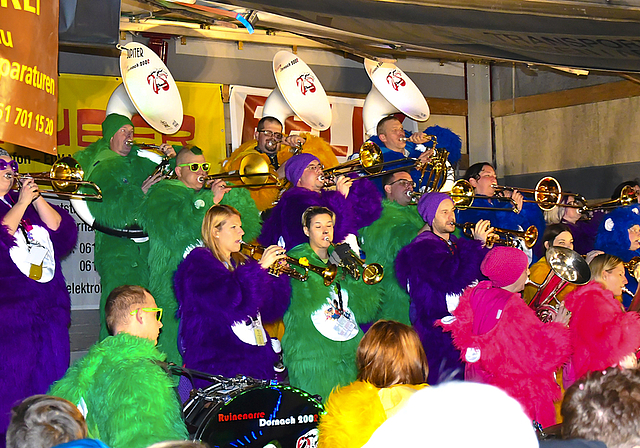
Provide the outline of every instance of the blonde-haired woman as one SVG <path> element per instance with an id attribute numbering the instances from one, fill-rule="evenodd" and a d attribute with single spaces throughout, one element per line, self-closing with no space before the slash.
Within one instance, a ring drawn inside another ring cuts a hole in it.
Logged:
<path id="1" fill-rule="evenodd" d="M 616 365 L 623 367 L 636 367 L 635 351 L 640 347 L 640 315 L 635 312 L 625 312 L 617 297 L 621 296 L 623 288 L 627 283 L 623 261 L 619 258 L 608 254 L 602 254 L 595 257 L 590 264 L 592 281 L 586 285 L 579 287 L 565 298 L 565 306 L 572 313 L 569 325 L 573 350 L 570 368 L 565 370 L 565 387 L 587 373 Z"/>
<path id="2" fill-rule="evenodd" d="M 356 361 L 358 370 L 357 381 L 345 387 L 334 390 L 325 405 L 326 414 L 321 418 L 320 424 L 319 447 L 336 448 L 358 448 L 364 445 L 376 429 L 388 418 L 395 414 L 414 392 L 426 386 L 428 371 L 427 359 L 418 335 L 413 328 L 395 321 L 381 320 L 372 325 L 362 339 L 358 347 Z"/>
<path id="3" fill-rule="evenodd" d="M 268 273 L 268 267 L 284 256 L 284 250 L 276 245 L 266 248 L 259 262 L 246 257 L 240 251 L 243 234 L 241 216 L 237 210 L 227 205 L 215 205 L 208 210 L 203 221 L 202 229 L 203 247 L 192 250 L 179 267 L 174 278 L 176 297 L 179 305 L 178 316 L 181 320 L 178 345 L 182 352 L 186 367 L 214 374 L 233 377 L 239 374 L 261 379 L 275 379 L 274 367 L 280 360 L 272 347 L 271 339 L 261 323 L 274 321 L 282 317 L 289 304 L 290 292 L 289 280 L 286 276 L 276 277 Z"/>

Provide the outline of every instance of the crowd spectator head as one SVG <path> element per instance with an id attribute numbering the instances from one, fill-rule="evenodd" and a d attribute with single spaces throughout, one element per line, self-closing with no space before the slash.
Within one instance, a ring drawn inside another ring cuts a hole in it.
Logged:
<path id="1" fill-rule="evenodd" d="M 75 405 L 68 401 L 59 397 L 44 395 L 35 395 L 25 399 L 12 409 L 11 421 L 6 433 L 6 448 L 49 448 L 60 444 L 79 439 L 87 438 L 87 427 L 84 417 Z"/>
<path id="2" fill-rule="evenodd" d="M 640 383 L 640 371 L 633 369 L 620 369 L 614 366 L 603 371 L 592 372 L 576 382 L 567 390 L 562 403 L 561 412 L 563 417 L 562 430 L 563 439 L 580 438 L 590 440 L 598 440 L 604 442 L 608 448 L 631 448 L 640 446 Z"/>
<path id="3" fill-rule="evenodd" d="M 399 322 L 388 320 L 380 320 L 373 324 L 362 339 L 357 349 L 356 360 L 358 371 L 357 380 L 366 381 L 378 388 L 386 388 L 396 384 L 409 384 L 416 385 L 426 383 L 429 369 L 426 356 L 419 337 L 413 328 Z"/>

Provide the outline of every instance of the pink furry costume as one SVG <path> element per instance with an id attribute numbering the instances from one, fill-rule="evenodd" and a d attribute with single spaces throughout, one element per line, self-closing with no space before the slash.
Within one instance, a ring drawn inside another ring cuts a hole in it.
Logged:
<path id="1" fill-rule="evenodd" d="M 571 362 L 575 377 L 573 381 L 592 371 L 605 369 L 616 364 L 623 358 L 640 348 L 640 315 L 636 312 L 625 312 L 619 301 L 615 299 L 613 293 L 605 289 L 599 282 L 593 281 L 586 285 L 579 287 L 565 298 L 565 305 L 572 314 L 569 325 L 573 350 Z"/>
<path id="2" fill-rule="evenodd" d="M 462 358 L 466 363 L 465 379 L 490 384 L 500 388 L 519 401 L 530 418 L 536 420 L 544 427 L 556 424 L 554 401 L 561 399 L 561 392 L 553 373 L 570 357 L 569 330 L 560 323 L 542 323 L 519 295 L 502 288 L 516 282 L 527 268 L 527 256 L 517 249 L 509 247 L 498 247 L 491 250 L 484 259 L 480 269 L 491 281 L 482 281 L 476 286 L 466 290 L 453 314 L 453 318 L 443 319 L 438 323 L 444 330 L 452 332 L 455 346 L 460 350 Z"/>
<path id="3" fill-rule="evenodd" d="M 70 324 L 70 311 L 71 303 L 59 261 L 70 253 L 77 241 L 77 227 L 70 214 L 58 207 L 53 206 L 62 218 L 59 228 L 54 232 L 43 223 L 32 204 L 25 210 L 24 219 L 47 230 L 54 247 L 55 261 L 55 274 L 49 282 L 42 283 L 29 278 L 18 269 L 9 255 L 9 251 L 16 243 L 14 236 L 9 233 L 7 227 L 0 225 L 0 279 L 2 286 L 0 297 L 0 397 L 0 446 L 4 446 L 4 435 L 9 423 L 11 407 L 19 401 L 31 395 L 45 393 L 52 382 L 61 378 L 68 367 L 70 347 L 68 328 Z M 10 204 L 16 204 L 18 192 L 10 192 L 4 197 Z M 0 220 L 10 210 L 10 206 L 0 201 Z"/>

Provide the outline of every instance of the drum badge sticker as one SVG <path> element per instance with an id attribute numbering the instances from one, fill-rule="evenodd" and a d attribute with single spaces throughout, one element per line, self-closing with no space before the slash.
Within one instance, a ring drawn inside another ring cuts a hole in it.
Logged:
<path id="1" fill-rule="evenodd" d="M 301 74 L 296 80 L 296 85 L 301 88 L 301 92 L 304 96 L 308 92 L 313 93 L 316 91 L 315 80 L 312 74 L 308 73 Z"/>
<path id="2" fill-rule="evenodd" d="M 402 78 L 402 73 L 395 69 L 387 74 L 386 79 L 387 83 L 392 86 L 395 91 L 398 91 L 400 87 L 404 87 L 406 85 L 406 81 Z"/>
<path id="3" fill-rule="evenodd" d="M 147 77 L 147 82 L 152 86 L 154 93 L 158 94 L 160 90 L 168 91 L 170 87 L 168 80 L 168 76 L 167 72 L 163 69 L 156 69 L 150 73 Z"/>
<path id="4" fill-rule="evenodd" d="M 318 428 L 313 428 L 306 433 L 299 437 L 296 444 L 296 448 L 316 448 L 318 444 Z"/>

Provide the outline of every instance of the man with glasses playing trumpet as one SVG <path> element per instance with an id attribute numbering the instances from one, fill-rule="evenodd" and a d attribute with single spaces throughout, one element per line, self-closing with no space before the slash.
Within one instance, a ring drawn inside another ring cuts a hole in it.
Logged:
<path id="1" fill-rule="evenodd" d="M 397 277 L 399 284 L 405 286 L 411 298 L 410 313 L 411 322 L 419 335 L 430 364 L 428 383 L 432 385 L 454 378 L 463 379 L 464 370 L 461 363 L 459 351 L 453 346 L 451 336 L 440 328 L 433 327 L 436 321 L 450 315 L 455 308 L 465 288 L 481 279 L 480 265 L 487 251 L 485 247 L 492 230 L 489 221 L 481 220 L 476 223 L 473 230 L 473 239 L 457 238 L 453 235 L 456 220 L 453 201 L 446 193 L 429 193 L 422 196 L 418 204 L 418 211 L 430 229 L 419 234 L 411 243 L 400 250 L 395 263 Z"/>
<path id="2" fill-rule="evenodd" d="M 149 235 L 150 250 L 148 260 L 150 277 L 149 288 L 160 306 L 166 310 L 163 330 L 159 338 L 158 349 L 167 354 L 169 360 L 179 365 L 181 361 L 177 343 L 179 322 L 176 317 L 177 305 L 172 283 L 173 275 L 190 248 L 202 245 L 201 234 L 202 223 L 206 212 L 212 205 L 223 204 L 231 205 L 242 212 L 247 241 L 257 238 L 260 230 L 259 213 L 247 189 L 229 189 L 223 179 L 216 179 L 207 187 L 206 177 L 210 166 L 199 147 L 193 146 L 185 146 L 180 149 L 176 158 L 175 179 L 165 179 L 150 188 L 140 207 L 139 222 L 144 231 Z"/>
<path id="3" fill-rule="evenodd" d="M 134 132 L 133 124 L 129 118 L 116 113 L 108 114 L 102 125 L 102 138 L 74 154 L 84 171 L 86 180 L 94 182 L 102 189 L 103 201 L 88 201 L 87 204 L 97 223 L 109 228 L 124 229 L 135 225 L 138 217 L 138 208 L 149 188 L 163 178 L 163 173 L 152 174 L 157 163 L 139 155 L 136 146 L 132 145 Z M 100 340 L 108 335 L 104 315 L 105 302 L 109 291 L 120 285 L 129 284 L 148 285 L 149 277 L 147 262 L 149 247 L 148 242 L 136 242 L 131 239 L 95 232 L 95 266 L 100 275 L 102 292 L 100 301 L 101 319 Z M 158 148 L 167 156 L 174 156 L 176 151 L 169 145 L 163 144 Z"/>
<path id="4" fill-rule="evenodd" d="M 412 202 L 416 196 L 414 190 L 415 184 L 408 171 L 400 171 L 383 176 L 382 183 L 386 198 L 382 202 L 382 213 L 379 219 L 368 226 L 360 230 L 360 243 L 368 259 L 374 260 L 384 266 L 386 272 L 379 286 L 381 298 L 381 306 L 375 320 L 384 319 L 394 320 L 410 325 L 409 310 L 409 296 L 403 286 L 399 285 L 395 275 L 394 262 L 399 251 L 413 240 L 425 223 Z"/>
<path id="5" fill-rule="evenodd" d="M 310 153 L 319 158 L 325 166 L 330 167 L 337 165 L 338 161 L 330 145 L 325 142 L 322 138 L 306 133 L 298 135 L 283 135 L 283 126 L 277 118 L 268 116 L 263 118 L 259 121 L 253 140 L 244 143 L 234 151 L 232 155 L 221 163 L 224 171 L 230 171 L 239 170 L 242 159 L 251 154 L 261 154 L 269 164 L 278 178 L 283 179 L 285 175 L 285 167 L 287 160 L 301 149 L 301 153 Z M 263 186 L 250 189 L 251 195 L 260 211 L 271 208 L 281 192 L 279 186 Z"/>

